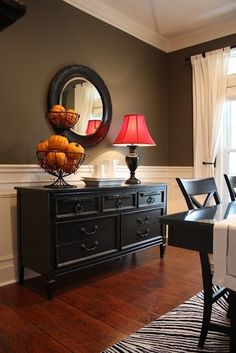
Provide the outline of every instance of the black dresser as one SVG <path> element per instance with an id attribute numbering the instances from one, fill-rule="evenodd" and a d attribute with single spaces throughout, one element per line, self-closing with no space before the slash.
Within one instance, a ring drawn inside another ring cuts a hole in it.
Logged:
<path id="1" fill-rule="evenodd" d="M 28 268 L 42 275 L 46 280 L 48 298 L 52 298 L 56 277 L 79 269 L 107 261 L 156 245 L 160 245 L 160 256 L 164 257 L 165 243 L 165 226 L 159 224 L 159 216 L 166 214 L 166 204 L 167 188 L 165 184 L 143 184 L 141 185 L 128 185 L 112 187 L 81 187 L 70 189 L 57 189 L 41 187 L 17 187 L 18 250 L 19 260 L 19 282 L 24 283 L 24 267 Z"/>

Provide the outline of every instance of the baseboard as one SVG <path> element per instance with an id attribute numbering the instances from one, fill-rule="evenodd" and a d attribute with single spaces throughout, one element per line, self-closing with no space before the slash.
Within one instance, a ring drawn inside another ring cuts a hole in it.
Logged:
<path id="1" fill-rule="evenodd" d="M 17 234 L 16 211 L 16 191 L 14 187 L 40 185 L 47 185 L 51 183 L 53 179 L 50 175 L 46 173 L 37 165 L 0 165 L 0 196 L 1 200 L 0 207 L 1 235 L 0 242 L 0 286 L 6 285 L 17 281 Z M 175 177 L 192 178 L 192 167 L 147 166 L 140 166 L 136 174 L 139 179 L 143 182 L 162 182 L 168 184 L 168 213 L 172 213 L 185 209 L 185 205 L 181 194 L 175 181 Z M 91 166 L 87 165 L 82 165 L 76 174 L 66 177 L 67 182 L 77 185 L 84 185 L 80 177 L 91 176 Z M 129 171 L 125 165 L 117 165 L 116 172 L 117 176 L 125 179 L 129 177 Z M 26 276 L 31 277 L 36 274 L 31 271 L 26 271 Z"/>

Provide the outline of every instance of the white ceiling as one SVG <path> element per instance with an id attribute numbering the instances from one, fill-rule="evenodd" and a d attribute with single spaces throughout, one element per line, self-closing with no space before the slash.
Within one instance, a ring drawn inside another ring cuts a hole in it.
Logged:
<path id="1" fill-rule="evenodd" d="M 68 3 L 110 24 L 152 45 L 164 51 L 169 52 L 210 40 L 222 37 L 231 34 L 236 33 L 236 0 L 63 0 Z"/>

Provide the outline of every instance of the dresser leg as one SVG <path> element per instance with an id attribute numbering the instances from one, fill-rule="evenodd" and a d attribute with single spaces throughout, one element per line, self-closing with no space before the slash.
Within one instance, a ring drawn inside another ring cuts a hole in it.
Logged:
<path id="1" fill-rule="evenodd" d="M 24 284 L 24 266 L 23 265 L 19 265 L 18 269 L 19 281 L 20 284 Z"/>
<path id="2" fill-rule="evenodd" d="M 165 253 L 166 248 L 166 244 L 161 244 L 160 247 L 160 258 L 163 258 Z"/>
<path id="3" fill-rule="evenodd" d="M 46 281 L 47 297 L 48 299 L 52 299 L 54 294 L 54 291 L 55 279 L 50 277 L 46 277 Z"/>

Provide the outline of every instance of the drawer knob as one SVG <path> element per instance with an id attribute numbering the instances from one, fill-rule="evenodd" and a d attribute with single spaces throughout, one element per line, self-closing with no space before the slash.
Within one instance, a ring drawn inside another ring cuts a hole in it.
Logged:
<path id="1" fill-rule="evenodd" d="M 150 196 L 147 198 L 147 203 L 149 204 L 154 203 L 155 200 L 154 197 Z"/>
<path id="2" fill-rule="evenodd" d="M 81 229 L 82 233 L 88 236 L 96 234 L 97 230 L 98 232 L 98 227 L 99 226 L 95 225 L 93 230 L 91 231 L 86 231 L 86 230 L 83 226 Z"/>
<path id="3" fill-rule="evenodd" d="M 149 234 L 149 229 L 148 229 L 144 232 L 146 233 L 142 233 L 139 231 L 137 231 L 137 235 L 143 238 L 143 237 L 147 237 Z"/>
<path id="4" fill-rule="evenodd" d="M 92 251 L 95 250 L 98 244 L 98 241 L 95 241 L 93 245 L 91 247 L 87 247 L 86 244 L 82 243 L 81 245 L 82 249 L 85 249 L 83 250 L 90 252 L 88 251 Z"/>
<path id="5" fill-rule="evenodd" d="M 77 203 L 75 207 L 75 212 L 78 213 L 82 212 L 84 210 L 83 206 L 79 203 Z"/>
<path id="6" fill-rule="evenodd" d="M 147 217 L 143 220 L 140 218 L 137 219 L 137 222 L 141 224 L 147 224 L 149 221 L 149 216 L 145 216 Z"/>
<path id="7" fill-rule="evenodd" d="M 123 204 L 121 200 L 119 199 L 117 200 L 116 201 L 116 207 L 118 208 L 122 207 Z"/>

